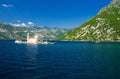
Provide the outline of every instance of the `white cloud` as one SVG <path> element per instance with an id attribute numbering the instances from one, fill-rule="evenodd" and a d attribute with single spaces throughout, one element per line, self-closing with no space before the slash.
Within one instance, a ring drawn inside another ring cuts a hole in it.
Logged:
<path id="1" fill-rule="evenodd" d="M 0 6 L 8 8 L 10 7 L 14 7 L 14 5 L 10 4 L 3 4 Z"/>
<path id="2" fill-rule="evenodd" d="M 28 22 L 29 25 L 33 25 L 35 23 L 32 22 Z"/>
<path id="3" fill-rule="evenodd" d="M 26 25 L 27 24 L 23 23 L 20 25 L 25 27 Z"/>
<path id="4" fill-rule="evenodd" d="M 10 24 L 16 27 L 26 27 L 26 24 L 24 23 L 20 23 L 22 24 Z"/>
<path id="5" fill-rule="evenodd" d="M 19 24 L 10 24 L 14 26 L 19 26 Z"/>

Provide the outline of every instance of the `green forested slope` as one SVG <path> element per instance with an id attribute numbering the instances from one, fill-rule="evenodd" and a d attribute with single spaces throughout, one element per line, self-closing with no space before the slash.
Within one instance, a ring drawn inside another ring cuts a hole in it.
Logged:
<path id="1" fill-rule="evenodd" d="M 66 34 L 62 37 L 61 36 L 60 40 L 75 40 L 90 41 L 119 41 L 120 39 L 120 0 L 113 0 L 110 4 L 101 10 L 100 11 L 98 14 L 83 24 L 79 27 Z"/>

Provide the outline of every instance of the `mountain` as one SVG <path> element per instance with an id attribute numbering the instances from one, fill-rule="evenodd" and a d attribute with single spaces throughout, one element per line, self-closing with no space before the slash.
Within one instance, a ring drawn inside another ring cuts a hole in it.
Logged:
<path id="1" fill-rule="evenodd" d="M 15 27 L 9 24 L 2 22 L 0 22 L 0 39 L 4 40 L 5 38 L 7 40 L 19 38 L 24 39 L 26 36 L 25 32 L 29 30 L 31 30 L 25 27 Z"/>
<path id="2" fill-rule="evenodd" d="M 43 39 L 50 39 L 54 40 L 62 36 L 70 30 L 70 29 L 59 28 L 55 28 L 43 27 L 36 27 L 38 26 L 31 27 L 27 28 L 29 27 L 16 27 L 12 25 L 2 22 L 0 22 L 0 39 L 3 40 L 12 40 L 19 39 L 26 40 L 26 36 L 28 32 L 31 34 L 37 34 L 43 36 Z"/>
<path id="3" fill-rule="evenodd" d="M 63 37 L 60 38 L 60 40 L 73 40 L 88 41 L 120 41 L 120 0 L 113 0 L 110 4 L 101 10 L 100 11 L 97 15 L 92 18 L 80 26 L 81 27 L 76 28 L 63 36 Z"/>

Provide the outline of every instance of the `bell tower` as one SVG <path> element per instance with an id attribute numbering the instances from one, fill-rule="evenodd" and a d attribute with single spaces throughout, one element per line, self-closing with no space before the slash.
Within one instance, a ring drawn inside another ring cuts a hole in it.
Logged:
<path id="1" fill-rule="evenodd" d="M 29 43 L 29 33 L 27 33 L 27 43 Z"/>

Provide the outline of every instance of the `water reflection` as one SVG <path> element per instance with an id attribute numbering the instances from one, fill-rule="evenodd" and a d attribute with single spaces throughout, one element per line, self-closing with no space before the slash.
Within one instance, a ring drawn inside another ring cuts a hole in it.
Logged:
<path id="1" fill-rule="evenodd" d="M 26 46 L 26 50 L 25 55 L 23 69 L 25 70 L 36 69 L 37 65 L 37 57 L 36 57 L 38 52 L 38 50 L 37 52 L 38 46 L 37 45 L 33 45 L 27 44 Z"/>
<path id="2" fill-rule="evenodd" d="M 27 45 L 27 50 L 26 54 L 25 54 L 28 60 L 30 61 L 34 61 L 36 58 L 36 57 L 38 50 L 37 52 L 38 46 L 36 45 L 27 44 L 26 47 Z"/>

